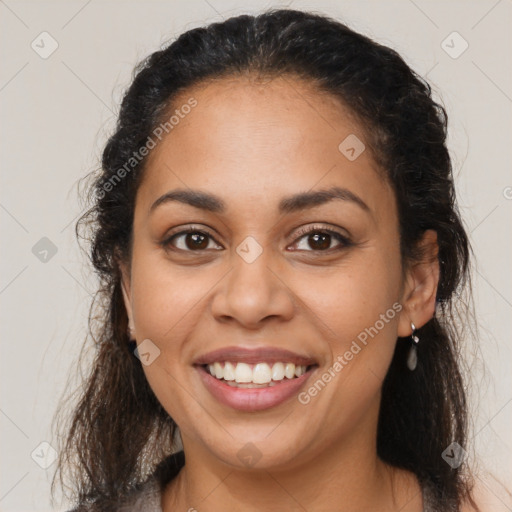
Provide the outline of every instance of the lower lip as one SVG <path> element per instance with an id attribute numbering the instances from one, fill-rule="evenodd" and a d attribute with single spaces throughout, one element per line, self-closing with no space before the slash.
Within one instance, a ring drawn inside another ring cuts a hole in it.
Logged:
<path id="1" fill-rule="evenodd" d="M 202 367 L 196 367 L 205 386 L 212 395 L 220 402 L 234 409 L 248 412 L 265 410 L 279 405 L 297 394 L 302 387 L 316 368 L 316 366 L 309 369 L 306 373 L 299 377 L 283 381 L 271 387 L 261 388 L 238 388 L 230 386 L 224 382 L 217 379 L 211 375 Z"/>

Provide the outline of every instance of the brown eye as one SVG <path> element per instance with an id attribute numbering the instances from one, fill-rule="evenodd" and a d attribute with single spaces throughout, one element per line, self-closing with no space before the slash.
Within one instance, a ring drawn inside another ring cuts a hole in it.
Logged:
<path id="1" fill-rule="evenodd" d="M 185 235 L 185 244 L 187 248 L 192 250 L 197 249 L 206 249 L 208 246 L 208 236 L 202 233 L 189 233 Z"/>
<path id="2" fill-rule="evenodd" d="M 351 241 L 345 236 L 335 231 L 323 228 L 317 226 L 313 226 L 302 230 L 298 234 L 299 238 L 294 250 L 300 250 L 308 252 L 325 252 L 331 250 L 340 250 L 352 245 Z M 337 243 L 333 248 L 332 243 L 337 241 Z"/>
<path id="3" fill-rule="evenodd" d="M 165 247 L 185 251 L 189 251 L 197 252 L 219 247 L 215 242 L 211 235 L 205 232 L 196 230 L 189 230 L 180 232 L 169 237 L 161 244 Z M 210 246 L 211 242 L 214 242 L 213 247 Z"/>
<path id="4" fill-rule="evenodd" d="M 314 250 L 325 250 L 330 248 L 331 244 L 331 235 L 326 233 L 315 233 L 308 236 L 308 243 L 310 247 Z"/>

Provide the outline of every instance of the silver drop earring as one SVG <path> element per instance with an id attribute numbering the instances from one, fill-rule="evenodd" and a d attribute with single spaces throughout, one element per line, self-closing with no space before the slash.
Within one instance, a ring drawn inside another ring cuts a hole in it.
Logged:
<path id="1" fill-rule="evenodd" d="M 131 324 L 129 324 L 127 329 L 128 343 L 129 351 L 133 354 L 135 355 L 135 350 L 137 346 L 134 334 L 134 330 Z"/>
<path id="2" fill-rule="evenodd" d="M 416 344 L 417 345 L 419 341 L 419 337 L 415 335 L 416 329 L 415 324 L 411 322 L 412 333 L 411 336 L 412 343 L 407 356 L 407 366 L 410 371 L 414 371 L 416 369 L 418 360 Z"/>

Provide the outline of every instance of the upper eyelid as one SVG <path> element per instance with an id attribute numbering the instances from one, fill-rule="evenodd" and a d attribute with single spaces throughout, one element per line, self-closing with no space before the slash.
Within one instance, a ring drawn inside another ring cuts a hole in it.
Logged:
<path id="1" fill-rule="evenodd" d="M 292 232 L 296 235 L 302 236 L 307 234 L 311 232 L 322 231 L 339 234 L 341 236 L 346 238 L 350 238 L 350 236 L 346 230 L 342 228 L 337 228 L 333 226 L 328 223 L 323 223 L 326 225 L 321 225 L 321 223 L 314 223 L 311 225 L 307 225 L 298 227 Z M 346 233 L 339 232 L 342 230 L 346 232 Z"/>
<path id="2" fill-rule="evenodd" d="M 331 227 L 328 223 L 324 223 L 328 225 L 322 225 L 319 223 L 314 223 L 311 225 L 307 225 L 296 228 L 292 231 L 286 236 L 290 236 L 295 233 L 295 235 L 303 235 L 308 233 L 312 231 L 328 231 L 337 233 L 348 238 L 350 236 L 347 234 L 343 234 L 338 231 L 340 228 Z M 192 232 L 201 232 L 206 234 L 210 236 L 215 239 L 216 235 L 212 234 L 209 229 L 201 226 L 194 225 L 190 225 L 182 228 L 176 228 L 178 231 L 169 233 L 165 238 L 169 238 L 177 235 L 184 234 Z"/>
<path id="3" fill-rule="evenodd" d="M 189 225 L 191 226 L 187 226 L 180 228 L 176 228 L 176 231 L 172 230 L 170 233 L 165 235 L 163 239 L 170 239 L 176 236 L 185 234 L 198 232 L 203 233 L 209 236 L 216 241 L 216 236 L 210 232 L 208 228 L 203 227 L 194 225 Z"/>

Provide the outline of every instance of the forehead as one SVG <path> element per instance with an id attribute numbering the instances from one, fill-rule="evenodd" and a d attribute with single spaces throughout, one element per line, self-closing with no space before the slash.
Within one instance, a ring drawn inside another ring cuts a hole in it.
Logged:
<path id="1" fill-rule="evenodd" d="M 264 81 L 256 81 L 244 77 L 213 80 L 188 89 L 175 98 L 169 111 L 176 121 L 171 129 L 149 154 L 137 200 L 146 209 L 150 207 L 150 201 L 174 188 L 204 189 L 226 198 L 226 202 L 242 206 L 249 201 L 259 201 L 262 207 L 279 196 L 333 186 L 342 186 L 378 205 L 390 191 L 375 163 L 369 149 L 364 149 L 355 160 L 346 153 L 347 146 L 353 146 L 358 154 L 365 145 L 364 129 L 350 110 L 337 98 L 321 92 L 310 83 L 290 77 L 281 77 Z M 194 103 L 193 109 L 183 107 Z"/>

